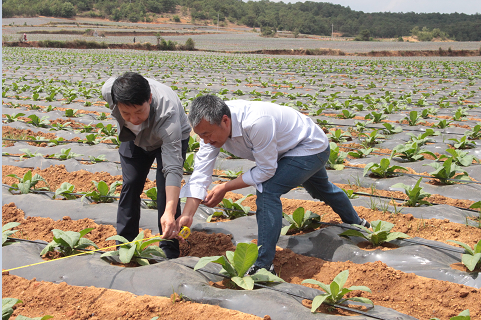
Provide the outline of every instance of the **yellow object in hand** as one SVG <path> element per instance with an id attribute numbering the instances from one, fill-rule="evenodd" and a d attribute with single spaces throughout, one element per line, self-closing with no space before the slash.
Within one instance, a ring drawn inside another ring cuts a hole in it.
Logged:
<path id="1" fill-rule="evenodd" d="M 190 228 L 186 226 L 184 226 L 180 229 L 179 234 L 179 236 L 185 239 L 186 239 L 190 236 L 191 232 Z"/>

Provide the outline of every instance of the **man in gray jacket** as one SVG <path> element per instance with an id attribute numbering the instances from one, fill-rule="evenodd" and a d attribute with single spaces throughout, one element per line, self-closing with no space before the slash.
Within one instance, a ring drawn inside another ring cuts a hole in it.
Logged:
<path id="1" fill-rule="evenodd" d="M 118 121 L 118 133 L 121 144 L 119 150 L 122 172 L 123 184 L 118 207 L 117 218 L 117 233 L 131 242 L 139 233 L 140 206 L 140 196 L 143 191 L 144 185 L 154 159 L 158 160 L 156 178 L 157 190 L 158 220 L 159 230 L 165 239 L 173 239 L 169 241 L 162 241 L 159 245 L 164 251 L 169 259 L 179 257 L 179 243 L 175 237 L 178 231 L 175 219 L 180 216 L 179 194 L 183 172 L 183 166 L 191 128 L 179 98 L 172 89 L 152 79 L 145 78 L 138 73 L 128 72 L 117 78 L 109 78 L 102 87 L 102 96 L 109 104 L 113 117 Z"/>

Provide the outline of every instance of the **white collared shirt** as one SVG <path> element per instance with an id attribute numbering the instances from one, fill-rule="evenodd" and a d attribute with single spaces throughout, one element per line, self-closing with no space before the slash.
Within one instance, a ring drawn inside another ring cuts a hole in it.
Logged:
<path id="1" fill-rule="evenodd" d="M 234 100 L 225 102 L 230 107 L 232 128 L 231 135 L 225 143 L 222 148 L 238 157 L 255 161 L 256 166 L 243 174 L 242 178 L 245 183 L 254 187 L 262 193 L 262 183 L 273 177 L 276 171 L 278 160 L 285 156 L 305 156 L 320 153 L 328 147 L 328 138 L 319 126 L 314 123 L 310 118 L 289 107 L 266 102 L 256 101 Z M 180 197 L 191 197 L 203 200 L 206 196 L 208 188 L 212 181 L 212 175 L 216 159 L 221 149 L 201 141 L 199 150 L 196 155 L 194 165 L 194 171 L 189 181 L 181 190 Z"/>

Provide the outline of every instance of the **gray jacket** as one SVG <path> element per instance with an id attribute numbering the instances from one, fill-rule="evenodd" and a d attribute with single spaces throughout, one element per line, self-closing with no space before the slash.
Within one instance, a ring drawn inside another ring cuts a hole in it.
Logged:
<path id="1" fill-rule="evenodd" d="M 116 78 L 114 77 L 107 80 L 102 88 L 102 96 L 109 104 L 113 117 L 118 121 L 118 129 L 119 139 L 121 142 L 134 141 L 135 145 L 147 151 L 151 151 L 160 147 L 162 155 L 162 171 L 166 180 L 166 186 L 176 186 L 180 187 L 183 174 L 183 165 L 181 141 L 188 138 L 191 130 L 188 120 L 179 98 L 171 88 L 160 83 L 153 79 L 147 78 L 151 88 L 152 97 L 149 118 L 141 124 L 141 130 L 137 136 L 129 129 L 125 126 L 125 122 L 118 109 L 113 103 L 111 95 L 111 88 Z"/>

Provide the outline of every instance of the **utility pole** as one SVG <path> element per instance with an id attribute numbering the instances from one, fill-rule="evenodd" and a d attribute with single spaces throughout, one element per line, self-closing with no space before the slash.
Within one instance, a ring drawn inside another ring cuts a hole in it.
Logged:
<path id="1" fill-rule="evenodd" d="M 333 24 L 330 25 L 332 26 L 331 33 L 331 40 L 333 40 Z"/>

